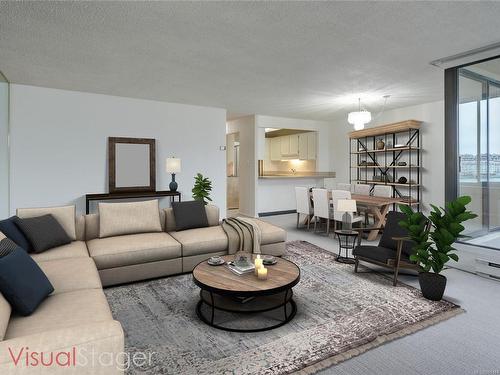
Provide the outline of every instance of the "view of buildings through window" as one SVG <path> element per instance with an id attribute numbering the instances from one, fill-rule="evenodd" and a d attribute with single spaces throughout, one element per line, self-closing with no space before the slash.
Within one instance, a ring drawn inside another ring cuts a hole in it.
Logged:
<path id="1" fill-rule="evenodd" d="M 467 234 L 472 237 L 467 241 L 480 245 L 500 249 L 500 59 L 496 59 L 459 69 L 459 191 L 461 195 L 470 195 L 473 201 L 470 208 L 479 216 L 467 224 Z"/>

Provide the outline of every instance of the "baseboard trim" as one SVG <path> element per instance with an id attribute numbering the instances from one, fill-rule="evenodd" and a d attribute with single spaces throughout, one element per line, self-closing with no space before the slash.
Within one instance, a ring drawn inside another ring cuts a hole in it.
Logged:
<path id="1" fill-rule="evenodd" d="M 282 211 L 263 212 L 257 214 L 259 215 L 257 216 L 262 217 L 271 216 L 287 214 L 296 213 L 296 210 L 284 210 Z"/>

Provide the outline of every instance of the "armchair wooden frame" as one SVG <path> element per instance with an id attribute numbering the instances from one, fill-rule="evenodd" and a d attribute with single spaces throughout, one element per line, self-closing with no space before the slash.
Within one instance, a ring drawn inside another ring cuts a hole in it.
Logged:
<path id="1" fill-rule="evenodd" d="M 397 241 L 396 259 L 388 259 L 386 263 L 374 260 L 366 257 L 354 256 L 355 262 L 354 272 L 357 273 L 358 269 L 359 261 L 362 261 L 378 265 L 386 268 L 390 268 L 394 270 L 393 282 L 393 286 L 396 286 L 398 281 L 398 274 L 400 269 L 404 269 L 419 270 L 419 266 L 417 264 L 405 261 L 401 259 L 401 255 L 404 241 L 408 241 L 412 240 L 408 237 L 392 237 L 393 240 Z M 355 230 L 359 231 L 358 240 L 358 246 L 361 245 L 362 233 L 365 232 L 375 230 L 383 230 L 383 228 L 358 228 Z M 430 223 L 426 224 L 429 228 Z"/>

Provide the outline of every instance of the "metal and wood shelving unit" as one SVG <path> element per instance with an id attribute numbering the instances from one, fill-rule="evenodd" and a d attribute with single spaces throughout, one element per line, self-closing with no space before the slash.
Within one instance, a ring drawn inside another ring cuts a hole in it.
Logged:
<path id="1" fill-rule="evenodd" d="M 350 183 L 371 184 L 371 191 L 375 185 L 387 185 L 392 187 L 392 196 L 400 198 L 420 211 L 421 192 L 422 188 L 421 181 L 422 166 L 420 130 L 421 121 L 408 120 L 401 122 L 355 131 L 349 133 L 350 166 Z M 380 139 L 384 142 L 384 147 L 379 149 L 376 145 Z M 407 178 L 405 183 L 398 181 L 402 177 Z"/>

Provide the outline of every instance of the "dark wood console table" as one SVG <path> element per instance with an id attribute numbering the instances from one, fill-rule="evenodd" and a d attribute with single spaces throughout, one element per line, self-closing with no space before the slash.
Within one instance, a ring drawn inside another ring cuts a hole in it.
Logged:
<path id="1" fill-rule="evenodd" d="M 86 201 L 86 214 L 89 214 L 90 201 L 109 200 L 122 199 L 145 198 L 153 198 L 170 197 L 171 202 L 175 200 L 175 197 L 178 197 L 178 201 L 181 202 L 181 193 L 177 191 L 153 191 L 149 192 L 131 192 L 109 193 L 87 194 L 85 195 Z"/>

